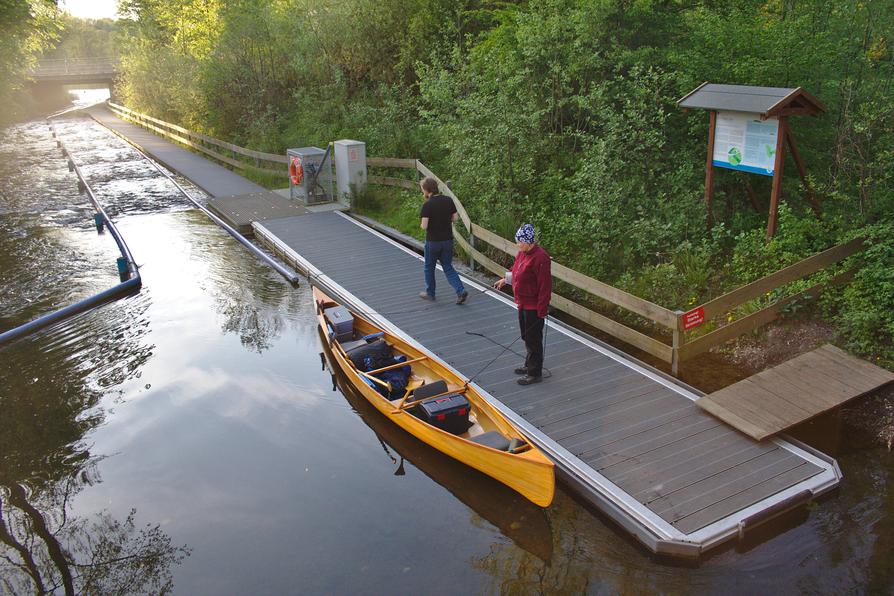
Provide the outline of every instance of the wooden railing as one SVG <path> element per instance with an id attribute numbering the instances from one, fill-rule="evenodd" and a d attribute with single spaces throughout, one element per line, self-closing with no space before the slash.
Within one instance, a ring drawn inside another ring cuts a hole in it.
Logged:
<path id="1" fill-rule="evenodd" d="M 472 222 L 462 202 L 444 182 L 421 162 L 417 160 L 415 165 L 418 175 L 435 179 L 438 183 L 440 192 L 454 200 L 464 232 L 455 234 L 456 240 L 465 253 L 470 255 L 470 267 L 480 266 L 500 277 L 505 273 L 506 267 L 494 261 L 478 249 L 477 242 L 482 241 L 510 257 L 515 257 L 518 249 L 514 243 Z M 666 326 L 672 333 L 677 324 L 677 314 L 667 309 L 554 262 L 552 266 L 553 277 L 585 292 L 638 315 L 656 324 Z M 672 363 L 673 351 L 671 346 L 592 310 L 563 296 L 553 293 L 551 299 L 551 306 L 646 352 L 668 363 Z M 404 164 L 390 163 L 390 167 L 412 168 L 411 160 L 407 160 Z M 417 188 L 416 182 L 407 188 Z M 375 182 L 371 175 L 368 181 Z"/>
<path id="2" fill-rule="evenodd" d="M 735 308 L 794 281 L 807 277 L 862 250 L 863 240 L 856 239 L 808 258 L 685 312 L 671 310 L 638 297 L 555 262 L 551 265 L 553 277 L 608 303 L 638 316 L 652 324 L 664 328 L 671 339 L 670 345 L 553 292 L 550 304 L 555 308 L 669 364 L 674 375 L 678 374 L 679 364 L 716 346 L 775 320 L 786 308 L 798 301 L 816 297 L 826 286 L 847 282 L 853 275 L 853 270 L 838 273 L 826 282 L 817 284 L 794 295 L 783 298 L 736 321 L 721 321 Z M 414 180 L 381 176 L 368 176 L 368 183 L 418 189 L 418 177 L 431 177 L 438 182 L 440 192 L 454 200 L 464 232 L 455 235 L 456 241 L 469 256 L 471 268 L 479 266 L 501 277 L 507 269 L 477 249 L 480 240 L 511 258 L 517 254 L 517 247 L 514 243 L 472 222 L 462 202 L 445 183 L 419 160 L 412 159 L 367 157 L 367 167 L 415 170 Z M 110 102 L 109 107 L 120 116 L 237 168 L 251 167 L 275 174 L 285 174 L 284 168 L 271 169 L 261 167 L 262 162 L 280 165 L 289 163 L 287 156 L 254 151 L 156 119 Z M 714 324 L 727 322 L 706 334 L 695 337 L 701 324 Z M 231 152 L 229 157 L 211 149 L 208 145 Z M 253 159 L 253 165 L 240 160 L 237 156 Z"/>
<path id="3" fill-rule="evenodd" d="M 808 276 L 862 250 L 862 240 L 856 239 L 808 258 L 685 312 L 671 310 L 633 295 L 555 262 L 551 265 L 553 277 L 606 302 L 636 315 L 654 325 L 664 328 L 672 342 L 668 344 L 555 293 L 551 297 L 551 306 L 669 364 L 674 375 L 678 374 L 680 363 L 723 343 L 775 320 L 788 307 L 798 301 L 815 297 L 828 285 L 844 283 L 853 276 L 853 270 L 839 273 L 824 283 L 820 283 L 734 321 L 725 320 L 736 307 L 792 282 Z M 470 267 L 480 266 L 501 277 L 507 269 L 477 249 L 476 243 L 480 240 L 512 258 L 517 254 L 516 244 L 472 222 L 460 200 L 445 183 L 420 161 L 382 158 L 370 158 L 367 164 L 384 167 L 416 169 L 417 175 L 434 178 L 439 184 L 440 192 L 454 199 L 465 233 L 456 233 L 455 240 L 470 257 Z M 690 326 L 692 313 L 698 313 L 703 323 L 716 324 L 721 318 L 723 325 L 706 334 L 696 337 L 698 326 Z M 370 183 L 394 185 L 412 189 L 418 188 L 416 183 L 392 178 L 377 178 L 369 176 Z"/>
<path id="4" fill-rule="evenodd" d="M 689 330 L 685 329 L 688 318 L 694 315 L 695 319 L 706 323 L 729 317 L 736 307 L 763 296 L 789 283 L 803 279 L 864 249 L 864 239 L 857 238 L 812 256 L 705 303 L 685 313 L 679 313 L 678 320 L 680 341 L 677 347 L 678 361 L 682 362 L 707 351 L 713 347 L 764 325 L 776 319 L 787 308 L 799 301 L 814 299 L 827 287 L 845 283 L 853 277 L 855 270 L 851 269 L 836 274 L 826 281 L 812 286 L 793 295 L 782 298 L 763 308 L 722 326 L 708 333 L 689 340 L 688 336 L 693 335 L 698 326 Z"/>
<path id="5" fill-rule="evenodd" d="M 261 163 L 288 164 L 288 158 L 284 155 L 266 153 L 244 148 L 161 120 L 129 109 L 123 106 L 109 102 L 110 109 L 118 116 L 155 132 L 162 136 L 197 150 L 217 160 L 239 169 L 251 168 L 282 176 L 286 176 L 286 168 L 282 167 L 274 169 L 262 166 Z M 208 147 L 210 146 L 229 152 L 229 156 Z M 237 158 L 240 156 L 253 160 L 249 162 Z"/>

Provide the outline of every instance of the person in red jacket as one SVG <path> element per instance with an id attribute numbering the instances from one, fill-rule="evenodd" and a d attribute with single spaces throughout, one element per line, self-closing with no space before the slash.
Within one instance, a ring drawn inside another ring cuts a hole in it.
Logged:
<path id="1" fill-rule="evenodd" d="M 525 343 L 527 353 L 524 366 L 515 369 L 516 374 L 525 375 L 517 381 L 521 385 L 527 385 L 541 381 L 544 354 L 543 347 L 543 332 L 552 290 L 551 261 L 549 254 L 535 242 L 535 230 L 533 225 L 527 223 L 522 225 L 516 233 L 515 238 L 519 250 L 511 269 L 506 276 L 493 284 L 494 289 L 502 289 L 508 282 L 513 288 L 514 298 L 518 308 L 518 318 L 521 336 Z"/>

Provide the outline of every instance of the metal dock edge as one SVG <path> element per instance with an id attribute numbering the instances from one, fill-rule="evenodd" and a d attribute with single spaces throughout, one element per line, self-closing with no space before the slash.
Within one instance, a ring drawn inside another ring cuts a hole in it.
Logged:
<path id="1" fill-rule="evenodd" d="M 694 559 L 706 551 L 736 537 L 753 528 L 834 488 L 843 476 L 834 460 L 806 446 L 789 440 L 777 439 L 767 442 L 819 468 L 819 472 L 784 489 L 688 533 L 681 531 L 531 423 L 476 382 L 475 387 L 521 429 L 557 463 L 559 476 L 589 502 L 655 553 L 681 558 Z M 266 226 L 285 225 L 285 219 L 276 222 L 252 223 L 256 239 L 297 269 L 303 271 L 313 283 L 342 300 L 352 308 L 368 313 L 380 325 L 414 345 L 433 353 L 432 347 L 424 345 L 376 311 L 368 302 L 351 292 L 299 253 Z M 636 361 L 613 348 L 560 322 L 548 319 L 549 328 L 603 355 L 679 395 L 693 402 L 701 395 L 667 377 L 661 372 L 643 363 Z M 380 233 L 342 214 L 333 214 L 420 262 L 420 278 L 422 257 Z M 465 277 L 463 283 L 490 299 L 499 301 L 514 309 L 514 303 L 501 293 L 493 291 Z M 441 362 L 461 376 L 469 377 L 439 356 Z"/>

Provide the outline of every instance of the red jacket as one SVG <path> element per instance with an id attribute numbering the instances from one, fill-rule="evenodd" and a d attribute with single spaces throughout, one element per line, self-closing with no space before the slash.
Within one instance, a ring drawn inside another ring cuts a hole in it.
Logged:
<path id="1" fill-rule="evenodd" d="M 552 290 L 551 260 L 547 252 L 538 245 L 534 245 L 529 252 L 519 251 L 511 268 L 512 278 L 512 284 L 515 301 L 519 308 L 525 310 L 536 310 L 539 318 L 546 318 Z"/>

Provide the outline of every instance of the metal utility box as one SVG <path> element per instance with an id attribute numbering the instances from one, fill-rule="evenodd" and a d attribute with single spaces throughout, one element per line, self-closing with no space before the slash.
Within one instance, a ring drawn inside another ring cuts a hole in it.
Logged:
<path id="1" fill-rule="evenodd" d="M 365 143 L 353 140 L 338 140 L 334 144 L 337 196 L 339 200 L 345 200 L 355 193 L 361 192 L 365 189 L 367 181 L 367 168 L 365 148 Z"/>
<path id="2" fill-rule="evenodd" d="M 290 186 L 290 198 L 299 199 L 308 205 L 334 201 L 333 188 L 332 158 L 331 153 L 317 147 L 287 149 Z"/>

